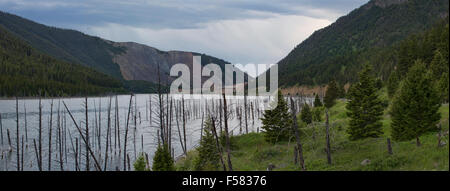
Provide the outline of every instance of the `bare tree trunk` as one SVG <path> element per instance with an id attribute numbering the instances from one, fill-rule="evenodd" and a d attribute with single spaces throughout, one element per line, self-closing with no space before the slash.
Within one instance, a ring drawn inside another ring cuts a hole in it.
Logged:
<path id="1" fill-rule="evenodd" d="M 124 171 L 126 171 L 127 170 L 126 165 L 127 155 L 128 157 L 127 150 L 127 145 L 128 129 L 129 121 L 131 109 L 132 103 L 132 99 L 133 95 L 131 95 L 130 98 L 129 107 L 127 117 L 128 115 L 127 120 L 125 132 L 124 143 Z"/>
<path id="2" fill-rule="evenodd" d="M 298 130 L 298 126 L 296 114 L 296 111 L 293 99 L 292 100 L 292 97 L 290 98 L 291 102 L 291 109 L 293 122 L 293 126 L 292 127 L 294 131 L 296 139 L 297 145 L 295 150 L 296 152 L 298 151 L 300 161 L 300 165 L 302 169 L 302 170 L 306 170 L 304 162 L 303 154 L 303 150 L 301 142 L 300 137 Z"/>
<path id="3" fill-rule="evenodd" d="M 76 146 L 75 151 L 76 149 L 75 154 L 75 170 L 78 171 L 79 170 L 78 159 L 78 138 L 76 138 Z"/>
<path id="4" fill-rule="evenodd" d="M 230 141 L 228 129 L 228 118 L 227 105 L 225 93 L 223 93 L 224 112 L 225 128 L 226 147 L 227 151 L 227 155 L 228 165 L 229 171 L 232 171 L 231 155 L 230 152 Z"/>
<path id="5" fill-rule="evenodd" d="M 226 171 L 227 171 L 226 166 L 223 160 L 223 150 L 221 145 L 219 141 L 219 137 L 218 137 L 216 129 L 215 120 L 216 119 L 212 118 L 212 122 L 213 128 L 212 128 L 216 143 L 216 145 L 220 155 L 220 161 L 223 167 L 223 170 Z"/>
<path id="6" fill-rule="evenodd" d="M 52 135 L 52 126 L 53 116 L 52 118 L 53 110 L 53 98 L 51 102 L 50 117 L 49 134 L 48 133 L 49 139 L 49 143 L 47 144 L 49 144 L 48 165 L 48 171 L 51 171 L 51 155 L 52 151 L 51 147 L 52 143 L 51 139 Z M 59 116 L 58 117 L 59 119 Z"/>
<path id="7" fill-rule="evenodd" d="M 185 110 L 184 97 L 182 97 L 182 107 L 183 127 L 184 145 L 184 149 L 187 153 L 187 145 L 186 130 L 186 121 Z"/>
<path id="8" fill-rule="evenodd" d="M 18 99 L 16 96 L 16 143 L 17 165 L 17 171 L 20 171 L 20 154 L 19 150 L 20 146 L 19 131 L 19 121 L 18 104 Z"/>
<path id="9" fill-rule="evenodd" d="M 2 147 L 4 145 L 3 130 L 2 119 L 1 112 L 0 115 L 0 135 Z"/>
<path id="10" fill-rule="evenodd" d="M 90 147 L 89 129 L 88 120 L 88 100 L 86 96 L 85 98 L 85 131 L 86 139 L 85 143 L 86 155 L 86 171 L 89 171 L 90 169 L 89 158 L 89 153 L 88 151 Z"/>
<path id="11" fill-rule="evenodd" d="M 106 142 L 105 149 L 105 156 L 104 171 L 108 170 L 107 169 L 108 156 L 108 152 L 109 142 L 107 142 L 111 139 L 110 137 L 111 121 L 111 103 L 112 99 L 110 96 L 108 109 L 107 126 Z"/>
<path id="12" fill-rule="evenodd" d="M 25 125 L 24 123 L 25 127 L 25 137 L 27 144 L 28 142 L 28 135 L 27 120 L 27 113 L 25 103 L 24 101 L 24 119 Z M 0 118 L 1 120 L 1 116 Z M 3 145 L 3 142 L 2 143 Z"/>
<path id="13" fill-rule="evenodd" d="M 331 164 L 332 163 L 331 156 L 330 140 L 329 131 L 329 121 L 328 108 L 326 108 L 326 137 L 326 144 L 327 158 L 328 164 Z"/>
<path id="14" fill-rule="evenodd" d="M 37 161 L 37 164 L 39 171 L 42 171 L 42 168 L 40 164 L 39 152 L 37 147 L 36 145 L 36 141 L 34 138 L 33 141 L 36 157 Z"/>
<path id="15" fill-rule="evenodd" d="M 438 129 L 438 145 L 436 146 L 441 147 L 442 146 L 441 142 L 442 132 L 441 134 L 442 129 L 441 124 L 439 124 Z"/>
<path id="16" fill-rule="evenodd" d="M 387 142 L 388 152 L 391 156 L 393 154 L 392 149 L 391 142 L 390 138 L 387 138 Z"/>
<path id="17" fill-rule="evenodd" d="M 24 137 L 22 134 L 22 138 L 21 153 L 21 171 L 25 170 L 23 169 L 24 165 Z"/>
<path id="18" fill-rule="evenodd" d="M 178 108 L 176 108 L 176 118 L 178 133 L 181 146 L 182 150 L 183 150 L 183 154 L 186 156 L 187 154 L 184 146 L 182 137 L 180 128 L 179 123 L 179 117 L 180 111 L 181 111 L 179 106 L 181 105 L 177 104 L 178 106 Z"/>
<path id="19" fill-rule="evenodd" d="M 244 92 L 244 110 L 245 126 L 246 134 L 248 134 L 248 115 L 247 108 L 248 110 L 247 103 L 247 96 Z"/>
<path id="20" fill-rule="evenodd" d="M 39 98 L 39 121 L 38 144 L 38 156 L 39 154 L 38 160 L 39 170 L 42 171 L 42 111 L 41 98 Z"/>
<path id="21" fill-rule="evenodd" d="M 93 151 L 92 150 L 89 145 L 87 140 L 83 134 L 80 128 L 76 122 L 74 118 L 64 101 L 63 102 L 63 103 L 73 122 L 76 128 L 80 135 L 80 136 L 85 144 L 86 146 L 87 144 L 87 149 L 92 156 L 93 159 L 96 167 L 98 171 L 101 171 L 101 167 L 96 158 Z"/>

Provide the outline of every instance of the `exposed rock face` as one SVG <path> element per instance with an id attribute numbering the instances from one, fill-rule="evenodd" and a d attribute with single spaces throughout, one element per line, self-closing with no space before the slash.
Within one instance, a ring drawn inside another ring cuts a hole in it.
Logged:
<path id="1" fill-rule="evenodd" d="M 173 80 L 168 74 L 172 65 L 179 63 L 183 63 L 188 65 L 192 65 L 192 58 L 193 54 L 191 52 L 171 51 L 167 52 L 161 51 L 155 48 L 140 44 L 131 42 L 120 42 L 118 43 L 114 43 L 115 46 L 125 47 L 126 49 L 125 53 L 119 54 L 114 56 L 113 61 L 119 65 L 121 72 L 123 76 L 126 80 L 143 80 L 158 83 L 158 72 L 157 74 L 158 63 L 160 64 L 161 78 L 161 82 L 164 84 Z"/>
<path id="2" fill-rule="evenodd" d="M 113 61 L 119 65 L 122 76 L 127 80 L 143 80 L 158 83 L 158 62 L 160 65 L 161 83 L 166 85 L 171 83 L 176 78 L 170 76 L 170 68 L 174 65 L 179 63 L 186 64 L 191 71 L 192 72 L 193 56 L 201 55 L 197 53 L 180 51 L 161 51 L 155 48 L 132 42 L 112 42 L 115 47 L 122 47 L 126 49 L 124 53 L 114 55 Z M 224 65 L 229 63 L 219 59 L 205 55 L 202 55 L 202 66 L 211 62 L 220 65 L 224 74 Z M 202 83 L 209 78 L 210 77 L 202 77 Z M 191 72 L 192 77 L 197 78 L 200 76 L 192 76 Z"/>

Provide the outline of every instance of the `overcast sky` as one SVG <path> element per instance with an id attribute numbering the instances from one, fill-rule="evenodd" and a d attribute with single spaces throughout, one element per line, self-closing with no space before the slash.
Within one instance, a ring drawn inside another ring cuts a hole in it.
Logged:
<path id="1" fill-rule="evenodd" d="M 0 0 L 0 9 L 47 25 L 78 30 L 88 34 L 115 41 L 132 41 L 148 45 L 163 50 L 178 50 L 199 52 L 220 58 L 235 64 L 246 64 L 250 63 L 267 64 L 272 64 L 276 63 L 285 56 L 298 44 L 305 39 L 315 31 L 332 23 L 338 18 L 347 14 L 352 10 L 364 4 L 369 0 L 220 0 L 99 0 Z"/>

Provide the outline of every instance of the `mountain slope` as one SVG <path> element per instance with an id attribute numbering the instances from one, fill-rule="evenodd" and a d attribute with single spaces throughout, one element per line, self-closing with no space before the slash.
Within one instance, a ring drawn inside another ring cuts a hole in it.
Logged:
<path id="1" fill-rule="evenodd" d="M 160 63 L 161 75 L 161 83 L 165 85 L 169 84 L 175 79 L 169 76 L 170 67 L 175 64 L 180 63 L 184 63 L 191 67 L 192 63 L 192 55 L 202 55 L 202 66 L 214 62 L 224 69 L 224 65 L 229 63 L 223 60 L 210 56 L 193 52 L 173 51 L 161 51 L 155 48 L 140 44 L 131 42 L 114 42 L 87 35 L 77 31 L 45 26 L 9 13 L 0 12 L 0 25 L 30 44 L 35 48 L 56 58 L 72 63 L 81 64 L 92 68 L 121 80 L 127 88 L 135 92 L 140 92 L 143 90 L 152 91 L 158 82 L 157 69 L 157 64 Z"/>
<path id="2" fill-rule="evenodd" d="M 449 6 L 449 2 L 445 0 L 428 1 L 424 0 L 372 0 L 354 11 L 340 18 L 334 23 L 329 26 L 315 32 L 307 39 L 294 48 L 289 54 L 278 63 L 279 67 L 279 73 L 284 74 L 278 78 L 281 86 L 303 85 L 313 85 L 324 84 L 333 78 L 342 83 L 355 81 L 357 72 L 360 68 L 361 64 L 367 61 L 366 57 L 369 57 L 372 52 L 377 52 L 398 42 L 404 39 L 411 34 L 418 33 L 429 28 L 443 18 L 448 17 Z"/>
<path id="3" fill-rule="evenodd" d="M 110 92 L 125 92 L 120 81 L 89 68 L 76 64 L 72 64 L 55 59 L 36 50 L 20 39 L 16 37 L 0 26 L 0 96 L 36 96 L 40 94 L 50 96 L 60 96 L 91 95 L 104 94 Z"/>

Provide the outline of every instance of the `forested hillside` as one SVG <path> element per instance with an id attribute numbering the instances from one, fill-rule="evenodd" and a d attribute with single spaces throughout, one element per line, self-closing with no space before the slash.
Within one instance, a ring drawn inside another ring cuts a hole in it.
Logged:
<path id="1" fill-rule="evenodd" d="M 102 94 L 110 92 L 125 92 L 120 81 L 101 73 L 83 66 L 69 63 L 55 59 L 36 50 L 20 39 L 12 35 L 0 26 L 0 96 L 37 96 L 40 94 L 50 96 L 60 96 L 91 95 Z"/>
<path id="2" fill-rule="evenodd" d="M 340 83 L 354 82 L 363 63 L 371 62 L 375 66 L 374 68 L 380 78 L 386 80 L 397 61 L 393 59 L 392 63 L 378 63 L 381 61 L 389 61 L 381 59 L 387 54 L 385 53 L 398 52 L 392 47 L 412 34 L 420 33 L 430 28 L 444 18 L 448 17 L 449 3 L 447 0 L 428 1 L 422 0 L 402 0 L 398 1 L 388 0 L 373 0 L 353 11 L 346 16 L 340 18 L 334 23 L 329 26 L 319 30 L 314 33 L 307 39 L 300 44 L 283 59 L 279 63 L 279 72 L 285 75 L 280 76 L 280 84 L 285 87 L 295 85 L 318 85 L 325 84 L 332 79 L 336 79 Z"/>
<path id="3" fill-rule="evenodd" d="M 34 48 L 57 59 L 76 64 L 80 64 L 94 69 L 105 74 L 109 75 L 122 82 L 125 88 L 131 92 L 140 93 L 155 93 L 157 88 L 157 83 L 161 82 L 164 85 L 170 84 L 175 78 L 169 76 L 171 66 L 178 63 L 183 63 L 189 66 L 192 64 L 192 56 L 197 55 L 202 56 L 202 66 L 212 62 L 219 65 L 223 69 L 226 64 L 231 64 L 219 58 L 199 53 L 180 51 L 162 51 L 149 46 L 132 42 L 114 42 L 97 37 L 88 35 L 78 31 L 46 26 L 18 16 L 0 11 L 0 25 L 14 35 L 30 44 Z M 158 63 L 160 70 L 161 80 L 158 82 Z M 222 75 L 224 81 L 225 75 Z"/>

